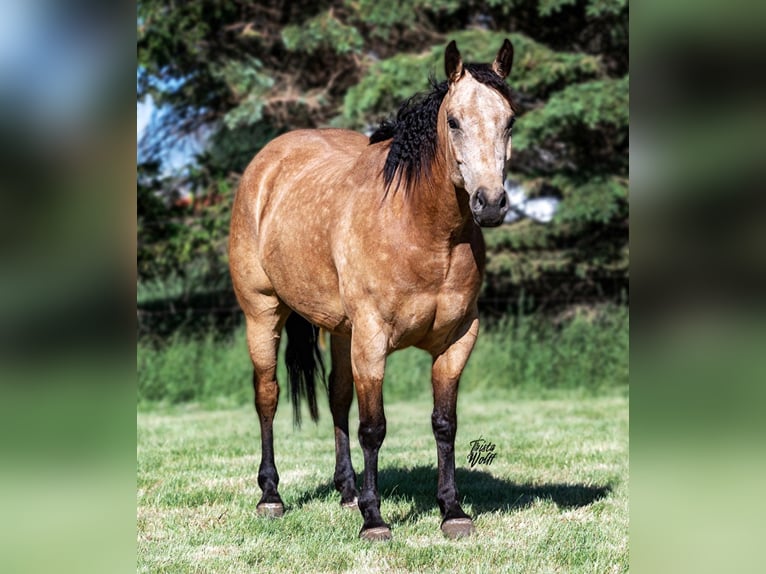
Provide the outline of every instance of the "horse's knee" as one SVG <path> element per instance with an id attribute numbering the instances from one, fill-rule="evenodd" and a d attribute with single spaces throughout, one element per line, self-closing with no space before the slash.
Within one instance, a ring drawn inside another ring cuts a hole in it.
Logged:
<path id="1" fill-rule="evenodd" d="M 360 443 L 363 449 L 377 449 L 381 446 L 386 434 L 386 421 L 384 419 L 372 422 L 360 422 L 359 431 L 359 437 Z"/>
<path id="2" fill-rule="evenodd" d="M 457 424 L 456 416 L 451 416 L 441 411 L 434 410 L 432 414 L 432 427 L 434 435 L 437 441 L 446 441 L 450 442 L 454 440 L 456 434 Z"/>

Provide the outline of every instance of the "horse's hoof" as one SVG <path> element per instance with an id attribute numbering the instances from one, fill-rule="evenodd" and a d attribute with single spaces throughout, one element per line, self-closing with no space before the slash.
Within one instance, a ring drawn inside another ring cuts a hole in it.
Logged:
<path id="1" fill-rule="evenodd" d="M 447 538 L 453 539 L 470 536 L 475 530 L 472 520 L 469 518 L 457 518 L 444 521 L 441 526 L 441 530 Z"/>
<path id="2" fill-rule="evenodd" d="M 386 526 L 379 526 L 361 530 L 359 535 L 361 539 L 372 541 L 383 541 L 390 540 L 392 536 L 390 528 Z"/>
<path id="3" fill-rule="evenodd" d="M 341 506 L 346 509 L 354 510 L 358 509 L 358 499 L 359 498 L 355 497 L 352 500 L 348 501 L 341 501 Z"/>
<path id="4" fill-rule="evenodd" d="M 284 505 L 280 502 L 275 503 L 273 502 L 264 502 L 258 504 L 256 508 L 257 515 L 264 516 L 270 518 L 278 518 L 283 516 L 284 512 Z"/>

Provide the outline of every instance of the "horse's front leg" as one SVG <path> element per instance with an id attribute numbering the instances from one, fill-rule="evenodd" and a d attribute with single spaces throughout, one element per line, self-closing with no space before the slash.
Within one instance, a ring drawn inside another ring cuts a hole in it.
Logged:
<path id="1" fill-rule="evenodd" d="M 432 379 L 434 402 L 432 417 L 432 427 L 436 441 L 438 458 L 438 483 L 437 498 L 443 518 L 441 528 L 446 537 L 453 538 L 470 535 L 474 530 L 472 520 L 460 507 L 455 479 L 455 461 L 454 446 L 457 427 L 456 406 L 460 376 L 473 348 L 478 332 L 478 319 L 474 314 L 462 326 L 451 345 L 434 357 L 432 369 Z"/>
<path id="2" fill-rule="evenodd" d="M 363 451 L 364 465 L 363 484 L 358 499 L 358 505 L 363 518 L 363 525 L 359 537 L 370 540 L 387 540 L 391 538 L 390 526 L 383 521 L 380 512 L 380 497 L 378 491 L 378 453 L 386 433 L 386 422 L 383 406 L 382 386 L 387 348 L 387 341 L 383 330 L 374 325 L 364 326 L 355 325 L 351 342 L 352 369 L 359 408 L 359 440 Z"/>

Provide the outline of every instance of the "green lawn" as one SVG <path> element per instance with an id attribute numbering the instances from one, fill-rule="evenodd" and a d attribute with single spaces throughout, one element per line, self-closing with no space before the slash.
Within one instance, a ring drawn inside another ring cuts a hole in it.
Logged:
<path id="1" fill-rule="evenodd" d="M 356 538 L 362 521 L 358 512 L 342 509 L 332 485 L 334 458 L 331 418 L 325 407 L 319 425 L 308 422 L 300 429 L 292 429 L 291 406 L 283 399 L 276 421 L 275 442 L 281 494 L 288 510 L 284 518 L 271 520 L 255 516 L 258 497 L 259 431 L 253 407 L 213 410 L 194 405 L 142 408 L 138 414 L 137 540 L 139 572 L 458 572 L 622 572 L 628 570 L 628 401 L 625 390 L 613 390 L 598 397 L 567 391 L 543 400 L 469 392 L 461 395 L 456 449 L 458 485 L 464 509 L 475 518 L 475 536 L 450 542 L 440 533 L 436 499 L 435 445 L 430 427 L 431 403 L 423 400 L 387 403 L 388 434 L 380 454 L 380 481 L 383 517 L 391 523 L 394 539 L 386 543 L 369 543 Z M 481 437 L 495 443 L 498 455 L 491 465 L 468 467 L 469 441 Z M 351 452 L 358 474 L 362 470 L 361 450 L 355 440 Z"/>

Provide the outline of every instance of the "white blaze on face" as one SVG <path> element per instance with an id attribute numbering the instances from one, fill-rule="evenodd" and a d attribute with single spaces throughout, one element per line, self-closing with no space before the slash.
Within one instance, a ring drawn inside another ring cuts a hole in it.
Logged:
<path id="1" fill-rule="evenodd" d="M 453 154 L 457 165 L 453 177 L 454 185 L 465 188 L 471 196 L 480 186 L 493 191 L 502 188 L 507 164 L 511 151 L 511 139 L 507 124 L 513 115 L 510 105 L 504 97 L 492 88 L 474 79 L 469 73 L 465 73 L 461 79 L 450 85 L 446 111 L 449 135 Z"/>

